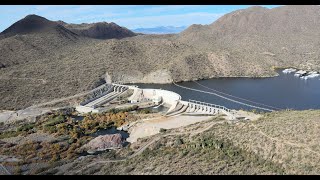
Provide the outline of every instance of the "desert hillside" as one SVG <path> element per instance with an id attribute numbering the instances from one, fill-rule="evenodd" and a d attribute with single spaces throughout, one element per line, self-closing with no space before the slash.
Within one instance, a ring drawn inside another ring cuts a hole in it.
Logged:
<path id="1" fill-rule="evenodd" d="M 268 113 L 258 120 L 253 122 L 229 123 L 218 124 L 198 135 L 189 134 L 165 137 L 162 138 L 151 146 L 148 151 L 126 162 L 110 163 L 98 166 L 88 168 L 82 173 L 87 174 L 94 170 L 96 174 L 318 174 L 320 170 L 319 161 L 319 150 L 317 130 L 319 127 L 319 111 L 281 111 L 283 112 Z M 203 125 L 194 126 L 194 129 L 209 126 L 205 122 Z"/>
<path id="2" fill-rule="evenodd" d="M 45 139 L 52 139 L 45 143 L 26 141 L 33 138 L 35 133 L 30 133 L 17 144 L 9 144 L 14 139 L 20 139 L 16 137 L 3 138 L 7 135 L 15 136 L 12 134 L 3 134 L 1 139 L 2 153 L 28 156 L 26 162 L 33 163 L 30 159 L 36 155 L 37 150 L 42 157 L 52 159 L 53 163 L 43 163 L 41 168 L 28 165 L 31 170 L 26 174 L 63 174 L 67 175 L 74 174 L 94 174 L 98 175 L 113 174 L 200 174 L 273 174 L 295 174 L 299 175 L 306 174 L 319 174 L 320 170 L 319 161 L 319 138 L 318 133 L 319 127 L 319 110 L 308 110 L 304 111 L 281 111 L 262 114 L 260 119 L 252 121 L 227 121 L 221 116 L 212 117 L 211 119 L 175 129 L 168 129 L 152 136 L 142 138 L 126 147 L 119 150 L 104 151 L 96 155 L 78 157 L 77 151 L 80 146 L 75 146 L 78 142 L 70 146 L 66 145 L 65 132 L 56 137 L 55 142 L 51 136 L 47 135 Z M 61 158 L 54 158 L 54 154 L 58 152 Z M 20 130 L 20 134 L 31 129 Z M 60 144 L 60 148 L 53 148 Z M 30 152 L 28 148 L 36 150 Z"/>
<path id="3" fill-rule="evenodd" d="M 98 39 L 113 39 L 111 38 L 119 39 L 127 37 L 131 37 L 136 35 L 135 33 L 124 27 L 122 27 L 112 22 L 112 23 L 103 22 L 88 24 L 89 23 L 75 24 L 69 24 L 62 21 L 58 21 L 58 23 L 77 34 L 81 36 Z"/>
<path id="4" fill-rule="evenodd" d="M 209 58 L 214 60 L 214 56 L 210 57 L 210 53 L 221 52 L 223 58 L 227 59 L 227 62 L 232 64 L 232 67 L 239 67 L 243 71 L 252 64 L 258 68 L 258 74 L 266 71 L 273 66 L 291 66 L 309 69 L 320 69 L 319 54 L 318 48 L 320 40 L 319 36 L 320 28 L 320 6 L 281 6 L 273 9 L 269 9 L 257 6 L 254 6 L 247 9 L 239 10 L 226 14 L 210 25 L 193 25 L 178 35 L 177 39 L 182 42 L 187 43 L 207 51 Z M 251 71 L 255 69 L 249 68 Z"/>

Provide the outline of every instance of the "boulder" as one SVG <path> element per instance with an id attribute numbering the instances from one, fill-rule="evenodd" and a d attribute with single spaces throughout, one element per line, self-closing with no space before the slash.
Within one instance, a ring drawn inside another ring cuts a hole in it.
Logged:
<path id="1" fill-rule="evenodd" d="M 97 151 L 103 151 L 109 149 L 115 149 L 122 148 L 123 146 L 124 141 L 123 140 L 121 134 L 118 133 L 116 134 L 101 135 L 93 139 L 88 143 L 84 146 L 88 153 L 93 153 Z"/>

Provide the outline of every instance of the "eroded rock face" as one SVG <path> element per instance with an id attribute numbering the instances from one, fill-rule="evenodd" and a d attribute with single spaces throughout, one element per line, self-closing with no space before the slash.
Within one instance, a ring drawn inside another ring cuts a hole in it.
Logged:
<path id="1" fill-rule="evenodd" d="M 89 152 L 89 153 L 99 151 L 103 151 L 109 149 L 113 149 L 122 148 L 123 146 L 124 141 L 123 140 L 121 134 L 117 133 L 118 134 L 102 135 L 97 137 L 93 139 L 83 147 Z"/>

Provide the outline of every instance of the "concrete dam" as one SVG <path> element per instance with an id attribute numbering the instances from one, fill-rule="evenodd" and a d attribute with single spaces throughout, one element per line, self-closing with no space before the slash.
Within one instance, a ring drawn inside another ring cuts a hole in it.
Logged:
<path id="1" fill-rule="evenodd" d="M 104 112 L 106 109 L 99 108 L 101 105 L 110 103 L 113 100 L 125 93 L 129 90 L 133 91 L 125 105 L 137 105 L 139 106 L 143 103 L 148 103 L 152 106 L 158 106 L 162 105 L 170 109 L 163 113 L 164 116 L 173 116 L 182 114 L 191 115 L 209 115 L 224 114 L 228 116 L 228 119 L 235 119 L 234 115 L 234 111 L 227 108 L 223 106 L 192 100 L 186 101 L 181 100 L 181 96 L 174 92 L 166 90 L 158 89 L 142 89 L 135 86 L 131 86 L 119 84 L 104 84 L 97 89 L 89 96 L 76 107 L 76 110 L 81 113 L 88 113 L 90 112 L 95 113 Z"/>

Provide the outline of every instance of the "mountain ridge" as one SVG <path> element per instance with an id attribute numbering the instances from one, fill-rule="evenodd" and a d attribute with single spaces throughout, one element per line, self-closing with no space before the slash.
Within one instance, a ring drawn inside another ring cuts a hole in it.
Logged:
<path id="1" fill-rule="evenodd" d="M 113 22 L 108 23 L 106 22 L 89 23 L 73 24 L 69 24 L 61 21 L 57 21 L 59 24 L 81 36 L 98 39 L 110 39 L 114 38 L 116 39 L 120 39 L 128 37 L 136 36 L 136 34 L 130 30 L 124 27 L 120 26 Z"/>

